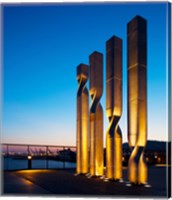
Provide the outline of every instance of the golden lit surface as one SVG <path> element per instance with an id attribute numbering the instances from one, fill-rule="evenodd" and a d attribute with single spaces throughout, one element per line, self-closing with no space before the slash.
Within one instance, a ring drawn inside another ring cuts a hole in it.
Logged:
<path id="1" fill-rule="evenodd" d="M 47 169 L 49 170 L 45 169 L 33 169 L 29 170 L 20 170 L 16 172 L 19 173 L 43 173 L 52 171 L 52 172 L 55 170 L 51 170 Z"/>
<path id="2" fill-rule="evenodd" d="M 120 128 L 118 124 L 121 116 L 122 114 L 122 40 L 119 38 L 115 36 L 111 37 L 106 43 L 106 58 L 107 56 L 106 63 L 106 114 L 109 120 L 109 125 L 106 134 L 106 176 L 108 179 L 112 179 L 119 180 L 122 176 L 122 136 Z"/>
<path id="3" fill-rule="evenodd" d="M 145 184 L 147 181 L 148 177 L 146 176 L 148 176 L 146 163 L 144 161 L 143 155 L 144 157 L 143 151 L 142 154 L 141 153 L 138 169 L 138 183 L 140 183 Z"/>
<path id="4" fill-rule="evenodd" d="M 83 64 L 80 64 L 77 68 L 77 79 L 79 84 L 78 88 L 77 97 L 77 137 L 76 141 L 77 145 L 77 162 L 76 171 L 79 175 L 80 173 L 84 174 L 88 172 L 88 147 L 89 119 L 89 100 L 88 95 L 89 97 L 88 91 L 85 85 L 88 79 L 88 66 Z"/>
<path id="5" fill-rule="evenodd" d="M 135 146 L 137 138 L 137 122 L 138 114 L 137 110 L 138 106 L 138 101 L 136 100 L 127 100 L 129 101 L 128 104 L 129 102 L 128 114 L 128 118 L 133 120 L 132 121 L 131 123 L 129 119 L 128 123 L 128 133 L 129 131 L 128 138 L 128 142 L 130 147 L 131 147 Z"/>
<path id="6" fill-rule="evenodd" d="M 137 170 L 137 164 L 134 159 L 135 159 L 137 152 L 137 148 L 137 147 L 133 149 L 135 150 L 133 150 L 131 155 L 130 156 L 128 163 L 128 175 L 129 181 L 133 183 L 137 183 L 137 173 L 138 175 Z"/>
<path id="7" fill-rule="evenodd" d="M 116 135 L 114 143 L 115 144 L 114 153 L 114 177 L 115 180 L 119 180 L 122 176 L 122 138 L 120 134 L 120 137 L 117 137 Z"/>
<path id="8" fill-rule="evenodd" d="M 92 102 L 91 104 L 90 111 L 90 176 L 102 176 L 104 172 L 103 160 L 103 111 L 102 107 L 100 103 L 100 99 L 102 95 L 103 89 L 103 55 L 98 52 L 94 52 L 90 55 L 89 59 L 90 65 L 90 94 Z"/>
<path id="9" fill-rule="evenodd" d="M 146 20 L 138 16 L 131 20 L 128 24 L 127 28 L 128 32 L 128 65 L 128 142 L 130 147 L 132 151 L 129 159 L 128 166 L 128 177 L 131 182 L 137 184 L 145 184 L 147 180 L 147 168 L 146 164 L 144 160 L 144 149 L 146 145 L 147 139 L 147 79 L 146 75 L 147 71 L 147 65 L 146 67 L 147 59 L 146 55 L 147 53 L 146 24 Z M 142 29 L 139 28 L 142 27 Z"/>
<path id="10" fill-rule="evenodd" d="M 110 179 L 113 179 L 113 170 L 114 172 L 113 165 L 113 149 L 112 144 L 113 146 L 113 141 L 112 141 L 113 139 L 110 135 L 108 131 L 106 134 L 106 177 Z"/>

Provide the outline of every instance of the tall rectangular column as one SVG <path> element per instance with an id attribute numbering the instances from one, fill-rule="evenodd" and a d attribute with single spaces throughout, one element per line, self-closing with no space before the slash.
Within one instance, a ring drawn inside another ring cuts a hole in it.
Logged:
<path id="1" fill-rule="evenodd" d="M 89 65 L 81 64 L 77 67 L 77 79 L 78 83 L 77 100 L 77 137 L 76 141 L 77 147 L 77 161 L 76 172 L 79 174 L 83 174 L 88 173 L 88 166 L 89 162 L 88 153 L 88 147 L 89 127 L 89 95 L 87 87 L 86 89 L 86 85 L 88 78 L 88 66 Z"/>
<path id="2" fill-rule="evenodd" d="M 106 112 L 109 122 L 109 124 L 106 135 L 106 177 L 110 179 L 112 179 L 119 180 L 122 176 L 122 135 L 121 130 L 118 124 L 122 114 L 122 40 L 119 38 L 115 36 L 111 37 L 106 43 Z"/>
<path id="3" fill-rule="evenodd" d="M 92 101 L 92 103 L 90 109 L 90 175 L 93 176 L 102 176 L 104 172 L 104 167 L 103 160 L 104 162 L 103 155 L 103 110 L 100 101 L 103 91 L 103 54 L 100 53 L 95 51 L 89 56 L 90 68 L 90 94 Z"/>
<path id="4" fill-rule="evenodd" d="M 144 150 L 147 140 L 147 23 L 145 19 L 139 16 L 135 16 L 127 25 L 127 49 L 128 83 L 128 139 L 129 145 L 132 151 L 129 161 L 129 179 L 131 182 L 141 184 L 146 182 L 147 178 L 147 168 L 143 158 Z"/>

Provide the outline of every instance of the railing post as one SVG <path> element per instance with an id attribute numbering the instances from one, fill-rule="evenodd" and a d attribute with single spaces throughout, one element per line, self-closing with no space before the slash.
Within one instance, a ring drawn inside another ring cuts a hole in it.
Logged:
<path id="1" fill-rule="evenodd" d="M 48 169 L 48 146 L 46 146 L 46 169 Z"/>
<path id="2" fill-rule="evenodd" d="M 64 156 L 63 163 L 63 167 L 65 170 L 65 156 L 66 158 L 65 153 L 65 147 L 63 147 Z"/>
<path id="3" fill-rule="evenodd" d="M 28 162 L 28 169 L 32 169 L 32 156 L 30 154 L 29 144 L 28 146 L 28 154 L 27 158 Z"/>
<path id="4" fill-rule="evenodd" d="M 3 166 L 7 167 L 3 169 L 6 169 L 8 172 L 8 170 L 15 169 L 15 165 L 14 167 L 13 164 L 10 159 L 12 155 L 11 152 L 12 149 L 9 147 L 14 146 L 24 146 L 25 149 L 23 154 L 20 155 L 24 157 L 22 158 L 26 158 L 26 168 L 28 169 L 32 169 L 32 164 L 33 156 L 37 156 L 36 155 L 34 151 L 32 153 L 32 147 L 36 146 L 36 145 L 28 144 L 10 144 L 4 143 L 6 144 L 1 144 L 4 145 L 5 153 L 5 157 L 3 158 L 7 160 L 4 160 L 6 165 Z M 59 159 L 58 159 L 54 161 L 61 162 L 62 162 L 61 168 L 66 169 L 67 165 L 66 166 L 66 161 L 68 161 L 68 152 L 69 146 L 52 146 L 52 148 L 57 148 L 57 151 L 58 153 L 58 147 L 60 150 L 59 149 L 59 154 L 57 153 L 56 156 L 58 156 Z M 44 168 L 48 169 L 51 168 L 51 163 L 49 163 L 49 159 L 53 158 L 53 154 L 54 155 L 51 151 L 51 144 L 50 146 L 46 145 L 38 145 L 37 146 L 44 147 L 44 159 L 46 163 L 45 164 L 43 168 L 46 169 Z M 58 167 L 58 162 L 57 164 L 57 169 Z M 16 152 L 15 150 L 14 153 Z M 75 148 L 76 150 L 76 147 Z"/>
<path id="5" fill-rule="evenodd" d="M 7 143 L 7 170 L 9 170 L 9 147 Z"/>
<path id="6" fill-rule="evenodd" d="M 27 154 L 28 152 L 27 156 L 28 156 L 30 152 L 29 149 L 29 144 L 27 147 Z"/>

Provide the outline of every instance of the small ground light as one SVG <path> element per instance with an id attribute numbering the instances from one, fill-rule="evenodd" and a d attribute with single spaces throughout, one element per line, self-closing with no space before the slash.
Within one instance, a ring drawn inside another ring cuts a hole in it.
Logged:
<path id="1" fill-rule="evenodd" d="M 108 178 L 103 178 L 105 179 L 102 181 L 107 182 L 110 180 Z"/>
<path id="2" fill-rule="evenodd" d="M 105 177 L 106 176 L 101 176 L 100 179 L 104 179 Z"/>
<path id="3" fill-rule="evenodd" d="M 125 183 L 127 184 L 124 184 L 128 187 L 131 187 L 131 183 L 127 181 Z"/>
<path id="4" fill-rule="evenodd" d="M 122 179 L 119 179 L 120 184 L 121 183 L 125 181 L 121 178 Z"/>
<path id="5" fill-rule="evenodd" d="M 153 187 L 151 185 L 147 184 L 145 184 L 144 187 L 148 188 Z"/>
<path id="6" fill-rule="evenodd" d="M 88 173 L 84 176 L 88 176 L 87 177 L 91 175 Z"/>
<path id="7" fill-rule="evenodd" d="M 126 185 L 127 187 L 131 187 L 131 183 L 127 183 Z"/>

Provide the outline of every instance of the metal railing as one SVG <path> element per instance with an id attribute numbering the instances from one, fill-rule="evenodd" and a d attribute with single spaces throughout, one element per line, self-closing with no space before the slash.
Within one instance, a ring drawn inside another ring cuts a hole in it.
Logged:
<path id="1" fill-rule="evenodd" d="M 3 143 L 1 145 L 2 165 L 2 169 L 6 170 L 27 169 L 58 169 L 75 168 L 76 166 L 76 147 L 74 146 L 67 146 L 51 145 L 47 145 L 25 144 L 9 144 Z"/>

